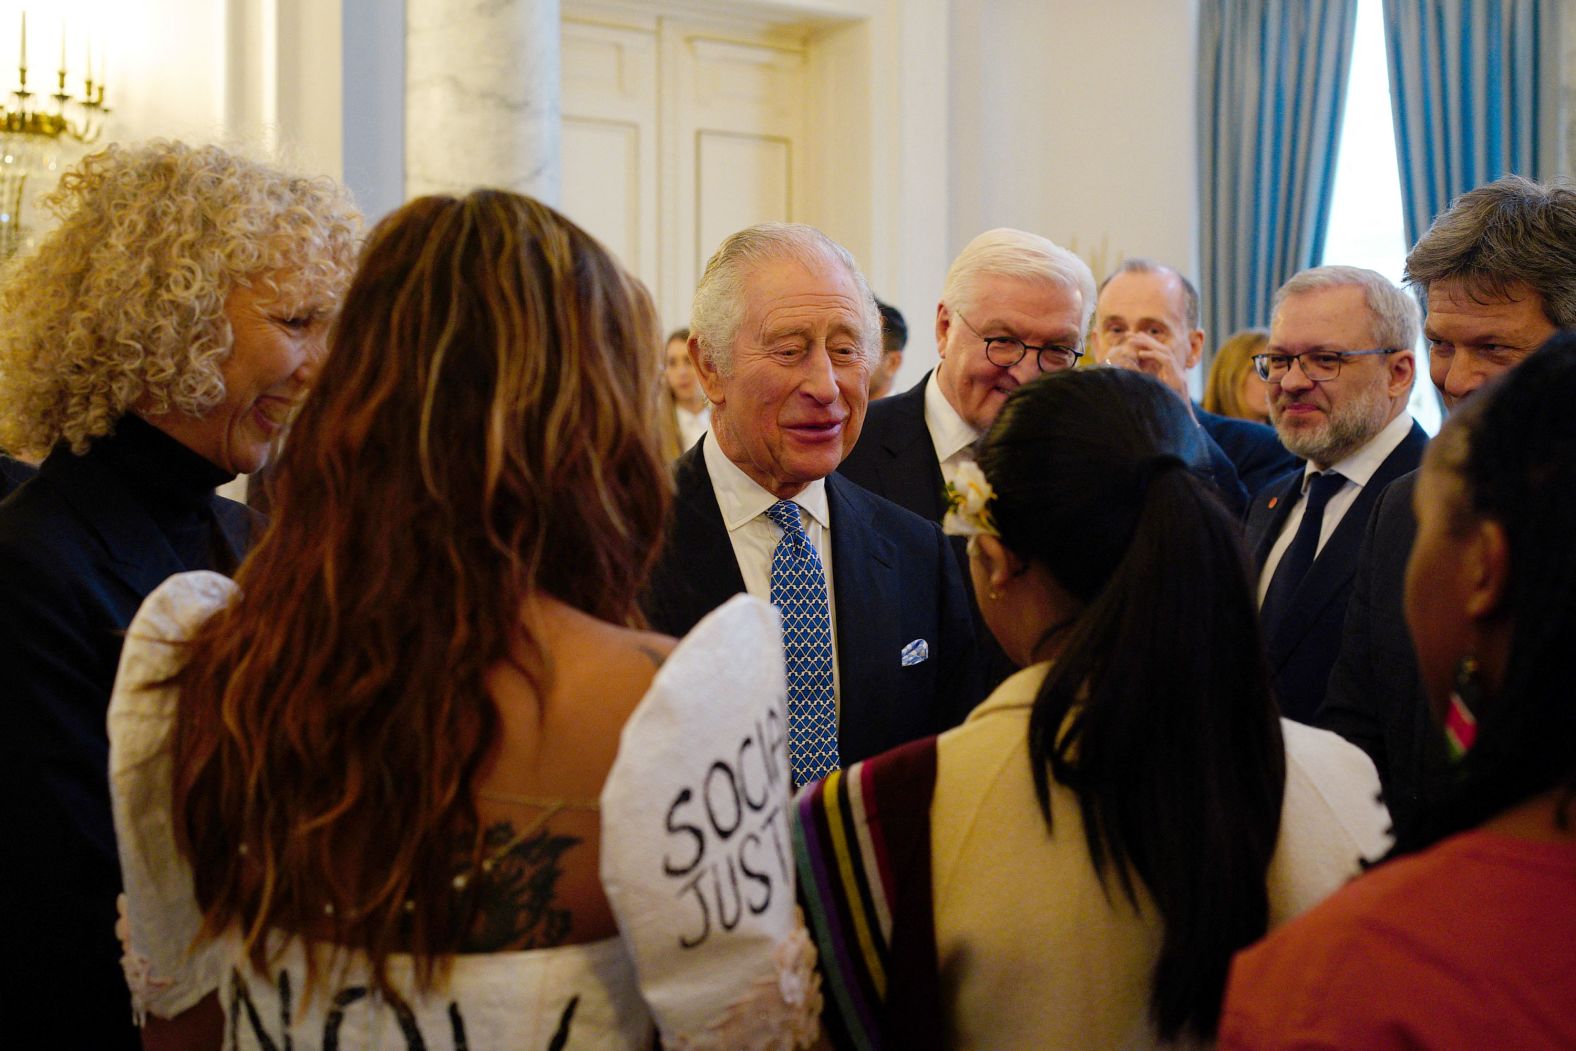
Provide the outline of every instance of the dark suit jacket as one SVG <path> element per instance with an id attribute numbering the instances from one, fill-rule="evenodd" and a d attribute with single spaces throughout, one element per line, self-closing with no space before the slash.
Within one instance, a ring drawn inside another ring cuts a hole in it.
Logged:
<path id="1" fill-rule="evenodd" d="M 1359 556 L 1340 649 L 1314 724 L 1333 731 L 1361 747 L 1372 757 L 1384 786 L 1387 803 L 1398 834 L 1410 828 L 1427 788 L 1447 770 L 1447 748 L 1441 728 L 1434 718 L 1418 670 L 1415 651 L 1406 626 L 1403 600 L 1405 571 L 1416 529 L 1411 500 L 1418 473 L 1412 472 L 1393 482 L 1380 496 L 1369 521 Z"/>
<path id="2" fill-rule="evenodd" d="M 956 726 L 983 697 L 976 672 L 974 633 L 957 565 L 939 528 L 833 474 L 825 479 L 832 527 L 830 532 L 840 697 L 839 750 L 843 765 L 866 759 L 894 746 Z M 709 436 L 676 461 L 677 494 L 664 545 L 641 603 L 653 628 L 681 636 L 712 610 L 745 587 L 701 451 Z M 930 659 L 904 668 L 899 661 L 904 646 L 923 638 L 930 650 Z"/>
<path id="3" fill-rule="evenodd" d="M 871 492 L 933 522 L 941 522 L 946 508 L 943 478 L 924 416 L 924 393 L 930 372 L 915 386 L 902 393 L 870 403 L 858 441 L 837 472 Z"/>
<path id="4" fill-rule="evenodd" d="M 933 522 L 940 523 L 946 511 L 945 484 L 924 416 L 924 393 L 929 372 L 916 386 L 901 394 L 871 403 L 858 443 L 837 471 L 862 487 Z M 983 693 L 987 694 L 1017 670 L 985 624 L 970 582 L 966 538 L 948 537 L 962 576 L 980 651 L 979 663 Z"/>
<path id="5" fill-rule="evenodd" d="M 1262 489 L 1288 472 L 1302 468 L 1304 462 L 1284 447 L 1273 428 L 1260 424 L 1207 412 L 1195 404 L 1195 414 L 1201 426 L 1231 462 L 1247 494 L 1254 497 Z"/>
<path id="6" fill-rule="evenodd" d="M 1394 479 L 1417 468 L 1428 438 L 1415 421 L 1405 439 L 1384 461 L 1360 492 L 1314 561 L 1278 625 L 1265 625 L 1265 638 L 1275 690 L 1284 716 L 1308 724 L 1321 703 L 1341 643 L 1342 629 L 1367 521 L 1382 492 Z M 1288 515 L 1301 498 L 1302 471 L 1299 467 L 1254 496 L 1247 514 L 1246 541 L 1260 573 Z"/>
<path id="7" fill-rule="evenodd" d="M 6 729 L 0 749 L 0 827 L 8 857 L 0 869 L 0 899 L 6 903 L 7 952 L 0 954 L 0 986 L 6 1001 L 47 1028 L 47 1044 L 64 1047 L 139 1048 L 114 932 L 116 896 L 121 886 L 109 798 L 106 713 L 125 630 L 146 595 L 171 574 L 195 567 L 181 562 L 132 479 L 94 455 L 97 444 L 85 457 L 59 450 L 0 507 L 0 649 Z M 254 518 L 244 506 L 213 496 L 213 512 L 233 565 L 247 545 Z"/>

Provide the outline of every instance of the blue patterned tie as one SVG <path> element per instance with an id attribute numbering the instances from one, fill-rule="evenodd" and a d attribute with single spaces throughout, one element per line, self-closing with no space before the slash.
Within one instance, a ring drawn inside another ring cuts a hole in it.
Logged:
<path id="1" fill-rule="evenodd" d="M 771 559 L 770 600 L 781 612 L 786 660 L 788 708 L 788 738 L 793 781 L 801 786 L 820 779 L 839 767 L 836 708 L 833 685 L 833 656 L 830 613 L 824 571 L 818 554 L 802 527 L 798 505 L 790 501 L 778 501 L 764 514 L 784 532 Z"/>

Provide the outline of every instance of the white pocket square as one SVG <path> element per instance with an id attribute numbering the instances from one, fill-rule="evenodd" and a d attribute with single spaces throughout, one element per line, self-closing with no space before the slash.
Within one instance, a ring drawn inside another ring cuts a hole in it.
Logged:
<path id="1" fill-rule="evenodd" d="M 919 664 L 927 660 L 930 654 L 928 644 L 923 638 L 914 640 L 902 648 L 900 660 L 901 666 L 905 667 Z"/>

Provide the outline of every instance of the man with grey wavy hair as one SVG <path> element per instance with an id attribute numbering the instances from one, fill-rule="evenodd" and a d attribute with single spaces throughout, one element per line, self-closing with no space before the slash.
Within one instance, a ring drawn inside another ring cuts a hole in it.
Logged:
<path id="1" fill-rule="evenodd" d="M 1512 174 L 1462 195 L 1449 210 L 1439 216 L 1406 258 L 1406 280 L 1427 295 L 1425 335 L 1428 339 L 1431 378 L 1450 408 L 1494 377 L 1520 362 L 1560 328 L 1576 327 L 1576 190 L 1564 185 L 1543 185 Z"/>
<path id="2" fill-rule="evenodd" d="M 1495 377 L 1515 368 L 1561 328 L 1576 327 L 1576 188 L 1509 175 L 1464 193 L 1436 219 L 1406 258 L 1406 280 L 1426 297 L 1425 336 L 1431 380 L 1451 410 Z M 1414 828 L 1427 787 L 1449 775 L 1446 746 L 1422 685 L 1403 610 L 1404 575 L 1416 530 L 1412 504 L 1416 472 L 1401 477 L 1382 494 L 1373 512 L 1359 559 L 1343 641 L 1316 724 L 1336 732 L 1366 750 L 1377 765 L 1398 836 L 1405 839 Z"/>
<path id="3" fill-rule="evenodd" d="M 1428 438 L 1405 410 L 1413 381 L 1418 308 L 1409 296 L 1375 271 L 1349 266 L 1326 266 L 1300 272 L 1285 283 L 1274 296 L 1270 337 L 1265 352 L 1254 357 L 1255 368 L 1269 385 L 1271 419 L 1284 445 L 1308 462 L 1260 491 L 1249 504 L 1245 535 L 1259 571 L 1260 616 L 1278 698 L 1285 716 L 1310 723 L 1324 695 L 1326 682 L 1340 646 L 1341 629 L 1366 521 L 1386 484 L 1417 467 Z"/>
<path id="4" fill-rule="evenodd" d="M 741 591 L 769 600 L 782 612 L 788 689 L 787 741 L 793 779 L 801 785 L 843 765 L 959 723 L 979 696 L 974 635 L 963 577 L 938 526 L 866 492 L 834 472 L 862 431 L 871 371 L 880 355 L 879 315 L 869 287 L 848 252 L 817 229 L 794 224 L 762 224 L 730 236 L 708 262 L 693 302 L 689 351 L 712 408 L 711 431 L 675 463 L 675 499 L 665 543 L 641 603 L 653 628 L 683 635 L 707 613 Z"/>

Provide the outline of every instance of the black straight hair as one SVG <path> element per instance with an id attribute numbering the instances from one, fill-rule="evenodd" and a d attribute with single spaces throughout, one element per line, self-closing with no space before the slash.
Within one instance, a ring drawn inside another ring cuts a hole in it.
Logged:
<path id="1" fill-rule="evenodd" d="M 1425 804 L 1419 822 L 1397 846 L 1392 856 L 1413 852 L 1478 825 L 1509 808 L 1554 789 L 1563 789 L 1558 817 L 1567 827 L 1576 790 L 1576 706 L 1571 687 L 1576 677 L 1576 483 L 1576 334 L 1567 330 L 1557 334 L 1519 366 L 1477 394 L 1451 416 L 1423 468 L 1455 472 L 1464 486 L 1467 506 L 1456 509 L 1467 518 L 1490 518 L 1504 527 L 1511 569 L 1503 607 L 1512 622 L 1509 658 L 1502 684 L 1478 704 L 1476 740 L 1441 791 Z"/>
<path id="2" fill-rule="evenodd" d="M 1239 526 L 1197 470 L 1205 465 L 1203 438 L 1184 403 L 1160 383 L 1136 371 L 1086 368 L 1051 374 L 1013 392 L 984 442 L 978 461 L 996 493 L 994 513 L 1004 546 L 1042 567 L 1084 604 L 1034 702 L 1028 746 L 1037 796 L 1049 825 L 1049 778 L 1076 792 L 1092 864 L 1109 892 L 1111 875 L 1134 908 L 1140 908 L 1133 873 L 1141 880 L 1164 925 L 1150 1008 L 1162 1038 L 1214 1035 L 1231 955 L 1264 935 L 1268 921 L 1267 871 L 1278 838 L 1286 761 Z"/>

